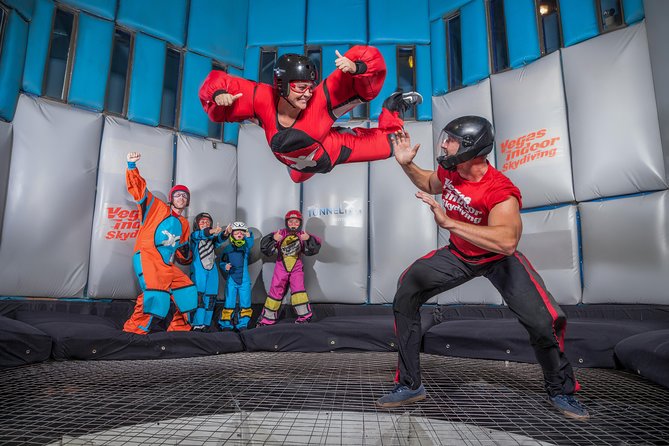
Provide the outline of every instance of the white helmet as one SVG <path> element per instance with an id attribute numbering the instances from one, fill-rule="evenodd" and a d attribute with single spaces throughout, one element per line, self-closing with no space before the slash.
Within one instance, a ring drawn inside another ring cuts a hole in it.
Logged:
<path id="1" fill-rule="evenodd" d="M 244 231 L 244 232 L 248 231 L 248 229 L 247 225 L 243 222 L 239 221 L 236 221 L 231 224 L 231 232 L 238 230 Z"/>

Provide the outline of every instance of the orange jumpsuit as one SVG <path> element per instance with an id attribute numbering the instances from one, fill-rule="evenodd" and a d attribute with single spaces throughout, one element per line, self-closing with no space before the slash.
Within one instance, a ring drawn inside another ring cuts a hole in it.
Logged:
<path id="1" fill-rule="evenodd" d="M 165 318 L 170 310 L 170 301 L 174 302 L 176 309 L 167 331 L 187 331 L 191 329 L 188 313 L 197 309 L 197 291 L 190 278 L 172 263 L 175 255 L 183 259 L 183 255 L 178 249 L 189 242 L 189 224 L 183 216 L 173 213 L 170 206 L 154 196 L 146 187 L 146 182 L 141 176 L 134 163 L 128 163 L 126 174 L 127 189 L 137 203 L 141 214 L 141 224 L 135 245 L 135 252 L 133 256 L 133 266 L 143 292 L 139 295 L 133 313 L 124 325 L 123 331 L 146 335 L 149 331 L 154 317 Z"/>

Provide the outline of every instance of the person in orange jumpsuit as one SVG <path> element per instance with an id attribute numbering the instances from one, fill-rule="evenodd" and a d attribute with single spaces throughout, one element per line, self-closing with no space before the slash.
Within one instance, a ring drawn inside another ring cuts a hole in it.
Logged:
<path id="1" fill-rule="evenodd" d="M 190 195 L 188 188 L 182 185 L 176 185 L 170 191 L 169 196 L 170 204 L 166 203 L 156 197 L 148 189 L 136 166 L 142 155 L 137 152 L 132 152 L 127 155 L 126 183 L 128 191 L 137 203 L 141 216 L 141 224 L 135 245 L 135 252 L 133 256 L 133 265 L 142 292 L 138 297 L 133 313 L 124 325 L 123 331 L 138 334 L 148 334 L 156 320 L 165 318 L 170 310 L 170 302 L 174 303 L 176 308 L 172 319 L 168 327 L 167 331 L 190 331 L 189 314 L 197 308 L 198 300 L 197 290 L 188 276 L 181 271 L 173 262 L 175 257 L 182 263 L 187 263 L 190 253 L 188 249 L 189 235 L 189 225 L 183 214 L 189 203 Z"/>
<path id="2" fill-rule="evenodd" d="M 385 80 L 386 68 L 382 54 L 373 46 L 354 46 L 342 56 L 337 50 L 335 64 L 337 69 L 317 86 L 319 74 L 313 62 L 306 56 L 295 54 L 284 54 L 277 60 L 274 70 L 274 86 L 239 78 L 218 70 L 211 71 L 200 88 L 199 97 L 203 107 L 213 122 L 235 122 L 254 118 L 264 130 L 269 146 L 277 159 L 290 168 L 290 177 L 295 183 L 305 181 L 316 173 L 328 173 L 337 164 L 372 161 L 388 158 L 393 155 L 389 135 L 403 128 L 402 114 L 411 106 L 422 102 L 422 96 L 416 92 L 394 93 L 384 102 L 377 129 L 331 127 L 337 119 L 358 105 L 377 97 Z"/>

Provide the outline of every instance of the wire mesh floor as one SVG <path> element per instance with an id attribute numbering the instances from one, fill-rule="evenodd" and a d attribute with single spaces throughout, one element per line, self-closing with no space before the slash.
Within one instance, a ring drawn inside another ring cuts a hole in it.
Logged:
<path id="1" fill-rule="evenodd" d="M 592 419 L 587 422 L 569 421 L 549 406 L 543 393 L 540 368 L 536 365 L 422 355 L 423 379 L 429 399 L 409 407 L 390 410 L 376 410 L 373 401 L 391 389 L 397 355 L 393 353 L 240 353 L 207 357 L 148 361 L 87 361 L 51 362 L 0 371 L 0 444 L 141 445 L 298 445 L 303 444 L 326 445 L 520 445 L 565 444 L 592 445 L 669 444 L 669 390 L 626 372 L 600 369 L 577 369 L 577 375 L 583 387 L 578 397 L 588 406 Z"/>

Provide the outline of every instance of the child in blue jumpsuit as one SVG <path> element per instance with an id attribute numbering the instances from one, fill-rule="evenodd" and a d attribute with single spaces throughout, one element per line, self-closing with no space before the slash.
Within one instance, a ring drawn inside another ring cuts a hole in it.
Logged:
<path id="1" fill-rule="evenodd" d="M 191 279 L 197 288 L 198 296 L 198 307 L 195 311 L 192 320 L 193 331 L 202 331 L 211 325 L 219 284 L 219 274 L 215 267 L 216 259 L 215 250 L 226 240 L 221 227 L 212 228 L 213 220 L 210 214 L 203 212 L 195 217 L 193 226 L 194 230 L 190 237 L 190 249 L 193 254 L 193 260 L 190 267 L 190 273 Z"/>
<path id="2" fill-rule="evenodd" d="M 251 283 L 248 270 L 248 262 L 249 254 L 254 242 L 253 236 L 244 222 L 234 222 L 225 229 L 224 236 L 229 236 L 229 243 L 224 247 L 219 265 L 226 282 L 226 297 L 219 324 L 222 330 L 245 330 L 252 316 L 251 301 Z M 239 295 L 239 310 L 236 323 L 233 327 L 237 299 Z"/>

